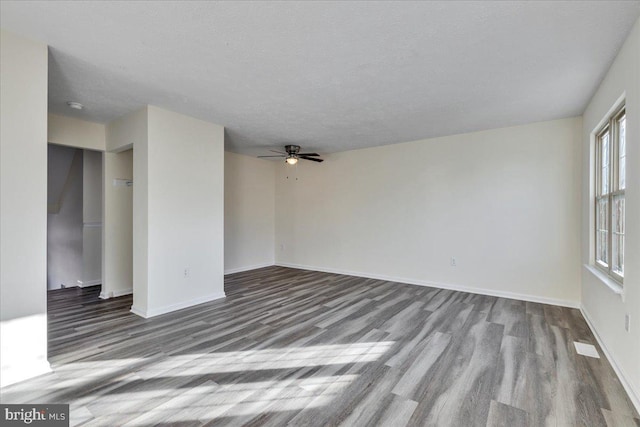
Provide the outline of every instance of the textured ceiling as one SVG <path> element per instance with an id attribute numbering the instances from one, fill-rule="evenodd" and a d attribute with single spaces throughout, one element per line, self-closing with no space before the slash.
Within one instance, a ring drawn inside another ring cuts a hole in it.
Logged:
<path id="1" fill-rule="evenodd" d="M 224 125 L 227 129 L 227 149 L 255 155 L 267 148 L 292 143 L 325 153 L 580 115 L 640 13 L 640 1 L 500 2 L 152 2 L 0 2 L 1 28 L 50 44 L 49 111 L 93 121 L 107 122 L 148 103 Z M 87 108 L 79 113 L 65 106 L 67 100 L 82 102 Z"/>

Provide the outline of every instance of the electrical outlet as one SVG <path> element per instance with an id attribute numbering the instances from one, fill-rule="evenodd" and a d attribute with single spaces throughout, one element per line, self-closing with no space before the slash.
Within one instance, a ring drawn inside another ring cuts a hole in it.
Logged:
<path id="1" fill-rule="evenodd" d="M 189 278 L 190 274 L 189 268 L 185 268 L 184 271 L 184 277 L 185 279 Z"/>
<path id="2" fill-rule="evenodd" d="M 625 314 L 625 328 L 626 332 L 630 332 L 630 316 L 629 314 Z"/>
<path id="3" fill-rule="evenodd" d="M 453 268 L 454 267 L 458 264 L 456 264 L 456 259 L 455 257 L 451 257 L 450 264 Z"/>
<path id="4" fill-rule="evenodd" d="M 280 245 L 280 250 L 283 251 L 284 251 L 285 247 L 285 246 L 282 242 Z"/>

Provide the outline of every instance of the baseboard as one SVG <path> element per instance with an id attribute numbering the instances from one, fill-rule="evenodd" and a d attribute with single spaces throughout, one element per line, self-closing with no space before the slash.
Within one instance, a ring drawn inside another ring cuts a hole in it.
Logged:
<path id="1" fill-rule="evenodd" d="M 335 269 L 288 263 L 276 262 L 277 266 L 307 270 L 354 276 L 401 283 L 445 289 L 469 293 L 492 296 L 518 300 L 559 306 L 573 308 L 580 308 L 580 303 L 575 301 L 565 300 L 503 291 L 499 291 L 483 288 L 472 287 L 454 284 L 420 280 L 408 278 L 396 277 Z"/>
<path id="2" fill-rule="evenodd" d="M 132 305 L 130 309 L 130 312 L 134 314 L 143 318 L 147 318 L 146 311 L 144 310 L 142 310 Z"/>
<path id="3" fill-rule="evenodd" d="M 224 275 L 226 275 L 238 273 L 252 270 L 262 268 L 273 266 L 276 264 L 272 261 L 273 262 L 257 264 L 249 266 L 240 267 L 226 270 L 224 271 Z"/>
<path id="4" fill-rule="evenodd" d="M 104 299 L 106 299 L 118 297 L 132 294 L 133 292 L 133 288 L 128 288 L 128 289 L 113 291 L 106 292 L 104 291 L 100 293 L 99 298 Z"/>
<path id="5" fill-rule="evenodd" d="M 587 323 L 598 343 L 603 351 L 605 356 L 611 365 L 627 394 L 638 412 L 640 414 L 640 392 L 637 392 L 632 385 L 627 379 L 627 377 L 623 369 L 618 365 L 598 333 L 591 318 L 583 305 L 581 305 L 580 310 Z"/>
<path id="6" fill-rule="evenodd" d="M 85 281 L 77 280 L 77 286 L 81 288 L 92 286 L 99 285 L 103 282 L 102 281 L 101 279 L 97 279 L 93 280 Z"/>
<path id="7" fill-rule="evenodd" d="M 220 293 L 216 294 L 213 294 L 198 298 L 183 302 L 152 309 L 142 310 L 134 306 L 131 307 L 131 312 L 143 318 L 150 318 L 182 309 L 188 308 L 222 298 L 226 297 L 225 293 Z"/>

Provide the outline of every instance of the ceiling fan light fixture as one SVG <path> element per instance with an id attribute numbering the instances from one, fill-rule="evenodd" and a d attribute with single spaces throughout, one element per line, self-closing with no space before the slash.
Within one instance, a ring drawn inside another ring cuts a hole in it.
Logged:
<path id="1" fill-rule="evenodd" d="M 295 165 L 298 161 L 297 157 L 291 156 L 290 156 L 286 158 L 286 163 L 290 165 Z"/>

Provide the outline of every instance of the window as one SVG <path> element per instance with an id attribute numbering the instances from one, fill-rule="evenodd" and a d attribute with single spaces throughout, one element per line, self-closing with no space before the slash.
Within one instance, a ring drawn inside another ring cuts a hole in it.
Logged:
<path id="1" fill-rule="evenodd" d="M 595 176 L 596 180 L 595 217 L 595 265 L 617 281 L 623 283 L 624 273 L 625 204 L 626 142 L 626 117 L 624 104 L 609 117 L 596 136 L 596 165 Z"/>

